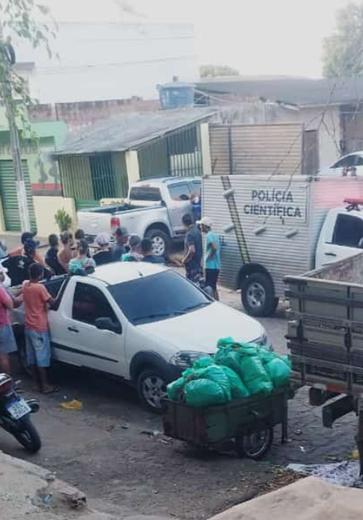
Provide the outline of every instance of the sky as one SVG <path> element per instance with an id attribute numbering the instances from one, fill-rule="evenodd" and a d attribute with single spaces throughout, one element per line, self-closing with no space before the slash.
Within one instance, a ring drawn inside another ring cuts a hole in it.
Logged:
<path id="1" fill-rule="evenodd" d="M 335 25 L 336 10 L 347 5 L 351 0 L 109 0 L 41 0 L 49 5 L 55 18 L 60 21 L 118 21 L 143 23 L 148 22 L 189 22 L 194 25 L 196 37 L 196 53 L 199 64 L 211 64 L 228 65 L 239 70 L 240 74 L 248 76 L 261 75 L 281 75 L 315 77 L 321 77 L 321 51 L 323 38 L 330 35 Z"/>

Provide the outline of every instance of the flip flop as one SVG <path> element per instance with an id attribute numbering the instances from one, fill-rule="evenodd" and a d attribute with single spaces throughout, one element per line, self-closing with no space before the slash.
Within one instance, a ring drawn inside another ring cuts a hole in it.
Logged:
<path id="1" fill-rule="evenodd" d="M 59 386 L 55 386 L 47 390 L 42 390 L 41 393 L 45 395 L 47 395 L 59 392 L 60 391 L 60 387 Z"/>

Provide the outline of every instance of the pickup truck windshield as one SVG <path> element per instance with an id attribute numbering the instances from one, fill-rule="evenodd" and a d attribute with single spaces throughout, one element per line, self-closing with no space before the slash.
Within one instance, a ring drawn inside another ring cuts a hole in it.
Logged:
<path id="1" fill-rule="evenodd" d="M 162 200 L 161 193 L 159 188 L 144 186 L 136 187 L 131 188 L 130 193 L 130 200 L 139 201 L 146 201 L 159 202 Z"/>
<path id="2" fill-rule="evenodd" d="M 188 281 L 181 276 L 172 271 L 166 271 L 161 273 L 154 275 L 111 286 L 108 289 L 127 318 L 132 324 L 137 325 L 164 320 L 170 318 L 183 315 L 211 304 L 211 300 L 201 291 Z"/>

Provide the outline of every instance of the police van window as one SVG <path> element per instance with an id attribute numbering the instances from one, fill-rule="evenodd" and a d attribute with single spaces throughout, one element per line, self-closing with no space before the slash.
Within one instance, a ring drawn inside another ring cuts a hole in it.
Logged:
<path id="1" fill-rule="evenodd" d="M 359 243 L 363 237 L 363 220 L 359 218 L 355 217 L 351 215 L 338 215 L 334 231 L 333 240 L 333 244 L 349 247 L 359 248 Z"/>
<path id="2" fill-rule="evenodd" d="M 170 195 L 170 196 L 173 200 L 180 201 L 186 201 L 190 200 L 191 192 L 188 184 L 186 183 L 182 183 L 174 185 L 168 187 Z"/>

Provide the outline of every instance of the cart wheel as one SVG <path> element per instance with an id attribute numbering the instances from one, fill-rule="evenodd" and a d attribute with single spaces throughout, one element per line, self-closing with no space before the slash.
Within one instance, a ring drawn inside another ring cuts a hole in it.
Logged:
<path id="1" fill-rule="evenodd" d="M 253 460 L 257 461 L 262 459 L 267 453 L 272 445 L 274 432 L 272 427 L 258 432 L 254 432 L 248 435 L 242 437 L 238 437 L 235 439 L 236 445 L 236 449 L 237 455 L 241 458 L 245 456 Z"/>

